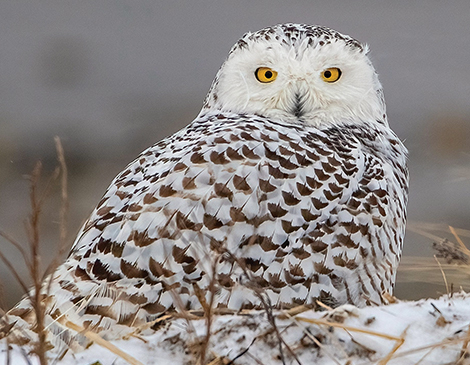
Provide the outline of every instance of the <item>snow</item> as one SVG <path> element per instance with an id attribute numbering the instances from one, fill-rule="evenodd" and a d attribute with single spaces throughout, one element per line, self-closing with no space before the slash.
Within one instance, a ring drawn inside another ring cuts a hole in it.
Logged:
<path id="1" fill-rule="evenodd" d="M 288 315 L 286 311 L 273 311 L 277 330 L 283 342 L 281 356 L 278 335 L 271 324 L 265 311 L 248 311 L 237 314 L 213 316 L 212 320 L 210 341 L 206 351 L 206 363 L 217 364 L 228 364 L 232 359 L 234 365 L 253 364 L 307 364 L 332 365 L 343 364 L 356 365 L 377 364 L 381 365 L 436 364 L 470 364 L 470 357 L 459 360 L 463 347 L 469 339 L 470 313 L 470 295 L 462 292 L 451 296 L 417 301 L 401 301 L 385 306 L 358 308 L 347 304 L 334 310 L 316 312 L 309 310 L 296 315 Z M 133 364 L 177 365 L 196 364 L 206 333 L 206 320 L 174 318 L 160 324 L 160 328 L 153 333 L 110 342 L 132 358 L 129 362 L 96 342 L 82 352 L 76 353 L 68 352 L 57 364 L 81 364 L 112 364 L 116 365 Z M 11 365 L 40 364 L 32 355 L 27 360 L 21 348 L 14 346 L 10 349 Z M 5 343 L 1 343 L 0 354 L 0 364 L 6 364 L 6 353 Z M 49 355 L 52 362 L 56 356 L 52 351 Z"/>

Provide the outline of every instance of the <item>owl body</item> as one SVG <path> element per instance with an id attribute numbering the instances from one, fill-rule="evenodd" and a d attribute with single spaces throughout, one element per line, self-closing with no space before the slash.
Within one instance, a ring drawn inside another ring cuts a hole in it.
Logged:
<path id="1" fill-rule="evenodd" d="M 263 308 L 263 301 L 275 308 L 289 308 L 302 304 L 315 307 L 319 301 L 331 306 L 349 303 L 360 306 L 382 303 L 382 294 L 392 290 L 403 243 L 408 182 L 405 147 L 388 126 L 380 83 L 366 55 L 367 48 L 351 38 L 324 27 L 286 24 L 245 35 L 235 46 L 216 77 L 199 116 L 187 127 L 149 148 L 116 177 L 78 236 L 66 262 L 53 274 L 51 296 L 48 308 L 51 331 L 67 343 L 79 335 L 64 331 L 66 319 L 114 338 L 128 332 L 130 328 L 148 323 L 165 312 L 204 308 L 209 303 L 215 308 Z M 10 313 L 24 333 L 31 332 L 32 315 L 29 301 L 23 300 Z"/>

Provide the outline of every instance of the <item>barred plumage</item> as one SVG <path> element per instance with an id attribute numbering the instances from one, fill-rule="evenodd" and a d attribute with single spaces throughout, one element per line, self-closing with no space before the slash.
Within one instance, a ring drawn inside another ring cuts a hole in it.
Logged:
<path id="1" fill-rule="evenodd" d="M 315 306 L 318 300 L 332 306 L 348 303 L 360 306 L 382 303 L 382 293 L 392 290 L 401 253 L 405 226 L 408 178 L 405 147 L 388 126 L 380 82 L 366 55 L 368 48 L 353 39 L 327 28 L 303 25 L 284 24 L 247 34 L 235 45 L 214 81 L 200 114 L 189 126 L 149 148 L 116 177 L 78 236 L 67 260 L 54 273 L 47 308 L 47 318 L 53 343 L 84 344 L 84 339 L 65 327 L 68 320 L 112 338 L 120 336 L 168 311 L 202 308 L 201 302 L 210 302 L 211 284 L 215 288 L 214 307 L 236 309 L 261 308 L 260 291 L 275 308 L 287 308 L 302 304 Z M 34 315 L 26 298 L 10 311 L 11 335 L 26 341 L 34 336 Z M 274 80 L 262 84 L 254 75 L 260 67 L 268 67 Z M 339 69 L 339 80 L 325 82 L 325 70 Z"/>

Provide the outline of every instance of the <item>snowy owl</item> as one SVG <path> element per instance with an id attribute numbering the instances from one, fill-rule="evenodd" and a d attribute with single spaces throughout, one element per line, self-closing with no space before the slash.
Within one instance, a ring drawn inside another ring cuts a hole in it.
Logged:
<path id="1" fill-rule="evenodd" d="M 408 189 L 407 150 L 388 125 L 381 83 L 368 57 L 368 46 L 327 27 L 298 24 L 282 24 L 244 35 L 234 46 L 217 74 L 198 116 L 188 126 L 147 149 L 116 177 L 79 233 L 66 261 L 53 274 L 46 306 L 46 326 L 65 343 L 80 335 L 68 329 L 67 321 L 114 338 L 131 328 L 147 323 L 167 312 L 201 308 L 210 303 L 213 307 L 237 310 L 262 307 L 265 301 L 274 308 L 290 308 L 302 304 L 313 307 L 322 302 L 333 307 L 347 303 L 359 306 L 383 303 L 382 294 L 392 292 L 404 238 Z M 12 337 L 34 338 L 35 318 L 28 299 L 24 299 L 9 312 L 7 328 Z"/>

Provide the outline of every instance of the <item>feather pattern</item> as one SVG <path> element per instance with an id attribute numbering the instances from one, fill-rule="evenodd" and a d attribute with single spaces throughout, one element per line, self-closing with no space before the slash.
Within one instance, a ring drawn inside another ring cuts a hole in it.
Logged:
<path id="1" fill-rule="evenodd" d="M 324 27 L 285 24 L 245 35 L 233 49 L 214 82 L 199 116 L 185 128 L 146 150 L 116 177 L 78 235 L 67 259 L 53 274 L 51 291 L 47 301 L 47 324 L 53 346 L 85 346 L 86 339 L 66 327 L 68 320 L 112 338 L 119 337 L 167 312 L 201 308 L 213 298 L 214 307 L 238 310 L 263 307 L 258 294 L 261 290 L 274 308 L 288 308 L 301 304 L 315 307 L 318 300 L 331 306 L 349 303 L 361 306 L 383 303 L 382 294 L 392 291 L 401 254 L 405 227 L 408 181 L 405 147 L 388 126 L 380 83 L 366 55 L 367 48 L 351 38 Z M 34 317 L 29 300 L 25 299 L 9 312 L 8 322 L 15 323 L 9 335 L 25 342 L 34 338 Z M 330 65 L 344 68 L 344 85 L 332 90 L 304 70 L 307 60 L 313 70 L 323 68 L 330 53 L 334 59 Z M 257 81 L 241 66 L 248 63 L 253 71 L 261 63 L 279 67 L 279 85 L 255 85 Z M 262 50 L 257 63 L 250 59 L 260 46 Z M 358 83 L 355 69 L 368 71 Z M 302 117 L 292 105 L 301 100 Z M 239 80 L 244 98 L 235 94 Z M 289 74 L 289 81 L 282 82 L 282 74 Z M 292 64 L 300 68 L 293 77 Z M 343 89 L 342 99 L 336 94 Z"/>

